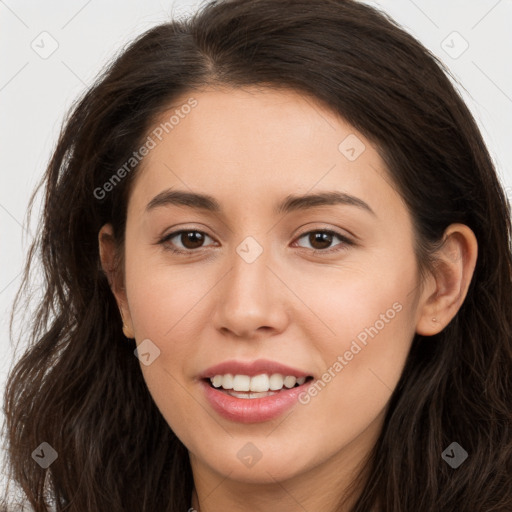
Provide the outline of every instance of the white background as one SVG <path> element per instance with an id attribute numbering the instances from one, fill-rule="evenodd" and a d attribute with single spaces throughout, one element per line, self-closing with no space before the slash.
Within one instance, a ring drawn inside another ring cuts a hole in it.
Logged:
<path id="1" fill-rule="evenodd" d="M 13 349 L 8 332 L 8 320 L 14 295 L 20 283 L 21 272 L 27 250 L 35 232 L 39 212 L 36 208 L 30 227 L 24 223 L 29 196 L 44 171 L 57 137 L 64 114 L 76 97 L 90 84 L 106 62 L 128 42 L 145 30 L 174 16 L 185 16 L 200 1 L 143 0 L 48 0 L 44 2 L 11 0 L 0 0 L 0 196 L 0 393 L 3 393 L 6 375 L 13 362 Z M 512 124 L 512 4 L 511 0 L 383 0 L 367 2 L 381 7 L 433 52 L 443 60 L 464 87 L 463 95 L 479 124 L 508 194 L 512 199 L 512 144 L 510 139 Z M 49 50 L 52 44 L 59 46 L 48 58 L 42 58 L 32 47 Z M 467 43 L 468 49 L 458 56 Z M 0 469 L 4 465 L 0 453 Z"/>

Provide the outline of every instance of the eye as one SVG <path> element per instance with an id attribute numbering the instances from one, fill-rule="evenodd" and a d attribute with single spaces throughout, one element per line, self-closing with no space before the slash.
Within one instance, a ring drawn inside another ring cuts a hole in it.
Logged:
<path id="1" fill-rule="evenodd" d="M 203 247 L 206 238 L 213 239 L 205 233 L 201 231 L 193 229 L 187 229 L 170 233 L 161 239 L 158 243 L 163 245 L 164 249 L 179 254 L 190 255 Z M 315 252 L 329 253 L 343 250 L 354 244 L 350 239 L 341 234 L 331 230 L 313 230 L 303 234 L 295 240 L 299 240 L 306 237 L 311 246 L 311 249 Z M 333 247 L 329 248 L 335 237 L 342 242 Z M 181 245 L 176 246 L 178 241 Z M 176 242 L 171 241 L 176 238 Z"/>
<path id="2" fill-rule="evenodd" d="M 343 250 L 348 246 L 354 245 L 354 243 L 348 238 L 341 234 L 331 230 L 315 230 L 304 233 L 296 239 L 298 240 L 307 237 L 307 240 L 310 244 L 315 252 L 321 252 L 328 253 Z M 329 248 L 334 238 L 337 238 L 342 242 L 331 248 Z"/>
<path id="3" fill-rule="evenodd" d="M 190 253 L 194 251 L 194 249 L 198 249 L 202 248 L 202 244 L 206 238 L 211 238 L 204 232 L 192 229 L 182 230 L 171 233 L 167 235 L 158 242 L 163 245 L 166 250 L 171 250 L 169 251 L 182 254 L 185 253 Z M 175 238 L 182 244 L 182 248 L 175 248 L 175 243 L 168 244 Z"/>

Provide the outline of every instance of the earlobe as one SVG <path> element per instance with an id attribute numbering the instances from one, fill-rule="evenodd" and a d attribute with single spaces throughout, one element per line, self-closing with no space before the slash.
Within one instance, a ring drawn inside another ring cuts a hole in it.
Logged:
<path id="1" fill-rule="evenodd" d="M 122 329 L 124 334 L 127 338 L 134 338 L 129 311 L 127 305 L 127 300 L 122 277 L 118 266 L 116 250 L 116 245 L 114 233 L 112 225 L 109 223 L 101 227 L 98 236 L 99 252 L 101 265 L 104 272 L 107 277 L 110 287 L 118 305 L 123 325 Z"/>
<path id="2" fill-rule="evenodd" d="M 420 313 L 416 327 L 416 332 L 421 335 L 430 336 L 437 334 L 444 329 L 458 312 L 466 296 L 476 265 L 478 246 L 476 238 L 472 230 L 464 224 L 451 224 L 445 231 L 442 245 L 435 254 L 436 260 L 435 268 L 431 274 L 431 286 L 424 289 L 419 308 Z"/>

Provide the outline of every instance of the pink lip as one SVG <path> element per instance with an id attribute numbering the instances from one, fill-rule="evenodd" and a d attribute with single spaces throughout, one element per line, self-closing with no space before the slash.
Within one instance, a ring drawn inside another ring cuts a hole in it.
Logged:
<path id="1" fill-rule="evenodd" d="M 198 376 L 202 388 L 208 401 L 214 410 L 220 415 L 227 419 L 241 423 L 257 423 L 270 420 L 282 414 L 296 403 L 300 394 L 314 381 L 308 379 L 304 384 L 290 389 L 284 388 L 274 395 L 261 398 L 238 398 L 229 395 L 210 385 L 209 378 L 218 375 L 247 375 L 251 377 L 265 373 L 269 375 L 279 373 L 285 377 L 290 374 L 296 377 L 308 377 L 312 375 L 299 369 L 266 359 L 257 359 L 256 361 L 246 362 L 232 360 L 223 362 L 207 369 Z"/>
<path id="2" fill-rule="evenodd" d="M 244 362 L 232 360 L 223 362 L 207 369 L 199 375 L 199 379 L 205 379 L 219 375 L 226 375 L 224 374 L 255 376 L 261 374 L 267 374 L 271 375 L 277 373 L 286 376 L 304 377 L 311 376 L 312 374 L 279 363 L 274 361 L 261 359 L 250 362 Z"/>
<path id="3" fill-rule="evenodd" d="M 298 397 L 313 380 L 308 380 L 304 384 L 290 389 L 284 388 L 275 395 L 252 399 L 237 398 L 215 388 L 210 385 L 209 378 L 218 375 L 228 374 L 253 376 L 261 374 L 266 374 L 270 375 L 278 373 L 284 376 L 307 377 L 312 374 L 271 360 L 259 359 L 251 362 L 244 362 L 233 360 L 226 361 L 208 368 L 199 375 L 200 383 L 207 399 L 214 410 L 224 418 L 242 423 L 254 423 L 267 421 L 277 417 L 293 406 L 298 401 Z"/>
<path id="4" fill-rule="evenodd" d="M 202 380 L 200 383 L 204 392 L 206 397 L 214 410 L 220 415 L 229 420 L 241 423 L 257 423 L 271 420 L 279 416 L 298 402 L 298 397 L 314 380 L 309 380 L 300 386 L 289 389 L 284 388 L 274 395 L 261 398 L 249 399 L 236 398 L 216 389 L 211 386 L 207 380 Z"/>

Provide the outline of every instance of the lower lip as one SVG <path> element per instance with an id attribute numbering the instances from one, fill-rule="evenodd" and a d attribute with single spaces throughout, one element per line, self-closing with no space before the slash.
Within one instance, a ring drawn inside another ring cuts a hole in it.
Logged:
<path id="1" fill-rule="evenodd" d="M 312 381 L 308 381 L 301 385 L 293 388 L 288 389 L 284 388 L 279 392 L 273 395 L 260 398 L 248 399 L 237 398 L 220 391 L 212 387 L 207 381 L 201 381 L 205 394 L 213 409 L 220 415 L 229 420 L 244 423 L 255 423 L 267 421 L 276 418 L 292 407 L 298 400 L 298 396 L 303 393 Z"/>

